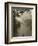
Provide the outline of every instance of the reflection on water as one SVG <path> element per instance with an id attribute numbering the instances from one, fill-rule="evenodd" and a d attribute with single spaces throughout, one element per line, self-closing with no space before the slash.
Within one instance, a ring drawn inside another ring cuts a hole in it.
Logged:
<path id="1" fill-rule="evenodd" d="M 32 34 L 32 19 L 27 19 L 26 21 L 25 19 L 25 23 L 21 23 L 20 21 L 17 22 L 16 20 L 16 29 L 17 31 L 16 36 L 31 36 Z"/>
<path id="2" fill-rule="evenodd" d="M 31 36 L 32 34 L 32 18 L 30 17 L 33 17 L 29 14 L 23 13 L 24 14 L 18 13 L 20 14 L 16 15 L 16 29 L 17 31 L 16 36 Z"/>

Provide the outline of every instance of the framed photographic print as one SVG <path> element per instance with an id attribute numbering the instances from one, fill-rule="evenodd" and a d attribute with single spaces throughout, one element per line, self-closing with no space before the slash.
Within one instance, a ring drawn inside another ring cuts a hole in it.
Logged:
<path id="1" fill-rule="evenodd" d="M 12 2 L 6 2 L 5 5 L 5 42 L 6 44 L 10 44 L 13 43 L 11 44 L 16 43 L 22 43 L 33 42 L 37 42 L 37 4 L 26 3 Z"/>

